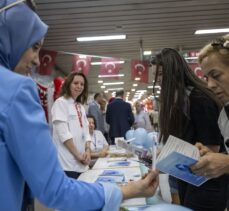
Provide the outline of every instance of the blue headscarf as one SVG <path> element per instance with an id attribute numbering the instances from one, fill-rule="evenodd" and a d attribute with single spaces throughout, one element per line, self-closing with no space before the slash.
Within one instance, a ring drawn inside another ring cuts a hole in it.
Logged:
<path id="1" fill-rule="evenodd" d="M 37 42 L 41 40 L 45 35 L 47 33 L 48 27 L 46 24 L 41 21 L 37 14 L 30 9 L 25 3 L 20 3 L 0 13 L 0 65 L 1 65 L 11 70 L 15 68 L 25 51 L 33 46 Z M 16 1 L 14 0 L 0 0 L 0 9 Z"/>

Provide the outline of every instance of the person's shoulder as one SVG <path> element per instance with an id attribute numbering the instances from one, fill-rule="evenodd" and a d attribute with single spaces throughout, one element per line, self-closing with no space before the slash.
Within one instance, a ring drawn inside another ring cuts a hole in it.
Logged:
<path id="1" fill-rule="evenodd" d="M 25 94 L 30 94 L 31 92 L 35 92 L 36 90 L 35 84 L 31 78 L 20 75 L 5 68 L 1 66 L 0 67 L 0 94 L 1 100 L 0 107 L 1 111 L 6 106 L 13 102 L 14 97 L 18 95 L 23 91 L 27 93 Z"/>
<path id="2" fill-rule="evenodd" d="M 35 84 L 31 78 L 24 76 L 9 70 L 1 66 L 0 67 L 0 83 L 1 91 L 6 93 L 7 95 L 12 94 L 15 92 L 19 91 L 22 86 L 24 87 L 27 86 L 35 86 Z"/>
<path id="3" fill-rule="evenodd" d="M 95 128 L 94 133 L 99 135 L 103 135 L 101 131 L 100 130 L 96 130 Z"/>
<path id="4" fill-rule="evenodd" d="M 96 105 L 95 101 L 93 101 L 89 103 L 89 108 L 96 107 Z"/>
<path id="5" fill-rule="evenodd" d="M 64 107 L 69 105 L 69 100 L 63 96 L 60 96 L 60 97 L 56 99 L 53 106 L 55 107 L 58 106 L 56 107 L 62 106 L 60 107 L 64 106 Z"/>
<path id="6" fill-rule="evenodd" d="M 211 98 L 205 93 L 201 90 L 196 88 L 193 88 L 192 92 L 191 90 L 190 99 L 192 100 L 197 102 L 195 103 L 209 102 L 213 102 L 215 101 Z"/>
<path id="7" fill-rule="evenodd" d="M 6 86 L 13 87 L 13 86 L 15 87 L 19 85 L 21 83 L 30 83 L 34 84 L 31 78 L 21 75 L 5 68 L 6 67 L 0 66 L 0 82 L 1 86 L 5 85 Z"/>
<path id="8" fill-rule="evenodd" d="M 190 96 L 190 102 L 192 106 L 193 107 L 197 107 L 205 109 L 213 109 L 218 111 L 218 107 L 216 102 L 212 98 L 202 91 L 196 88 L 194 88 L 191 93 Z"/>
<path id="9" fill-rule="evenodd" d="M 67 103 L 69 101 L 63 96 L 59 96 L 61 97 L 57 98 L 55 102 L 57 102 L 60 103 L 58 102 L 63 103 Z"/>

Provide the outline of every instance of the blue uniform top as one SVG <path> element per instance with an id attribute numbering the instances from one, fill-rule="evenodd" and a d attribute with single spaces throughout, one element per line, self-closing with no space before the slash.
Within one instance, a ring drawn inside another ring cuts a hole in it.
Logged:
<path id="1" fill-rule="evenodd" d="M 122 198 L 122 194 L 118 186 L 111 184 L 91 184 L 74 180 L 67 177 L 60 166 L 57 157 L 56 151 L 53 145 L 48 125 L 46 123 L 44 113 L 40 103 L 35 84 L 31 79 L 17 74 L 11 71 L 17 64 L 25 50 L 41 39 L 47 31 L 47 27 L 44 23 L 40 21 L 39 17 L 28 8 L 23 2 L 13 7 L 0 13 L 0 113 L 0 210 L 16 211 L 21 209 L 24 186 L 24 182 L 26 181 L 33 193 L 41 202 L 47 206 L 61 210 L 78 210 L 82 211 L 87 210 L 118 210 Z M 0 8 L 10 4 L 14 0 L 0 0 Z"/>

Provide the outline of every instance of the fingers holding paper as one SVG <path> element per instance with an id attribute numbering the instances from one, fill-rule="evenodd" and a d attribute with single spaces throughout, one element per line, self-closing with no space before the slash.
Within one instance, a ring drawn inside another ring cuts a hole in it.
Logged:
<path id="1" fill-rule="evenodd" d="M 139 179 L 141 180 L 131 182 L 126 185 L 120 187 L 123 193 L 123 199 L 125 199 L 137 197 L 148 197 L 154 195 L 158 186 L 158 171 L 152 171 L 154 170 L 150 171 L 143 177 L 145 178 Z"/>
<path id="2" fill-rule="evenodd" d="M 191 170 L 196 174 L 204 176 L 210 178 L 215 178 L 220 176 L 224 174 L 228 174 L 229 172 L 229 155 L 228 155 L 217 153 L 208 152 L 208 153 L 203 156 L 198 162 L 191 167 Z"/>

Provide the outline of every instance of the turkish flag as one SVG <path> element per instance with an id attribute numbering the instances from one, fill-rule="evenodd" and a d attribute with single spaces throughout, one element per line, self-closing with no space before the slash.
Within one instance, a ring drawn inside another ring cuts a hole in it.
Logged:
<path id="1" fill-rule="evenodd" d="M 148 73 L 149 71 L 148 66 L 148 62 L 146 61 L 136 60 L 132 60 L 131 63 L 131 79 L 134 80 L 136 79 L 134 78 L 140 78 L 139 82 L 148 83 Z"/>
<path id="2" fill-rule="evenodd" d="M 203 79 L 204 77 L 204 75 L 201 69 L 201 68 L 198 63 L 190 63 L 188 64 L 190 67 L 199 78 Z"/>
<path id="3" fill-rule="evenodd" d="M 38 73 L 42 75 L 50 75 L 52 72 L 53 68 L 55 64 L 55 60 L 57 55 L 57 52 L 53 51 L 45 50 L 42 49 L 40 52 L 39 56 L 40 62 L 40 66 L 38 68 Z"/>
<path id="4" fill-rule="evenodd" d="M 114 58 L 101 58 L 100 75 L 104 75 L 111 76 L 111 77 L 108 78 L 115 78 L 118 79 L 118 76 L 114 76 L 112 77 L 112 75 L 116 75 L 119 74 L 120 66 L 120 62 L 119 64 L 120 59 Z"/>
<path id="5" fill-rule="evenodd" d="M 84 55 L 74 55 L 73 58 L 72 72 L 81 72 L 85 75 L 87 76 L 89 72 L 91 64 L 91 59 L 92 57 Z"/>

